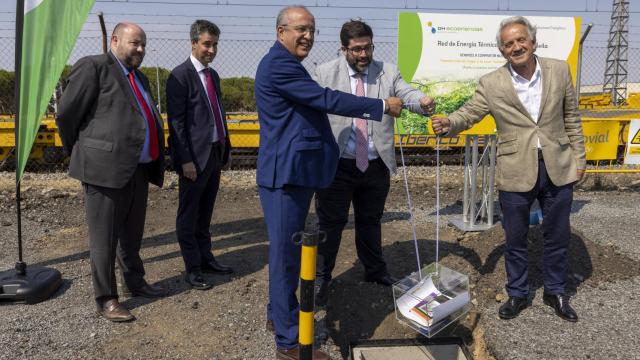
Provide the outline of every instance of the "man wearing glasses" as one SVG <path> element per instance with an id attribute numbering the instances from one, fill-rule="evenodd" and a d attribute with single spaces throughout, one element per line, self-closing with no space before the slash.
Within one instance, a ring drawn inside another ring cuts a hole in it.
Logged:
<path id="1" fill-rule="evenodd" d="M 382 255 L 381 236 L 381 220 L 390 184 L 390 173 L 395 173 L 396 169 L 394 142 L 394 119 L 390 116 L 384 116 L 381 122 L 369 122 L 353 117 L 329 115 L 331 127 L 339 148 L 340 157 L 336 176 L 330 187 L 317 192 L 317 211 L 320 229 L 326 232 L 327 240 L 318 246 L 318 262 L 316 280 L 316 306 L 325 306 L 328 299 L 327 292 L 339 247 L 343 230 L 348 220 L 350 204 L 354 203 L 355 239 L 358 257 L 364 266 L 366 281 L 390 286 L 397 280 L 389 274 Z M 340 33 L 343 56 L 317 67 L 315 74 L 316 80 L 323 86 L 365 97 L 373 98 L 400 97 L 409 110 L 416 113 L 432 113 L 435 107 L 434 100 L 406 84 L 395 65 L 373 60 L 374 45 L 372 28 L 364 22 L 357 19 L 344 23 Z"/>
<path id="2" fill-rule="evenodd" d="M 269 302 L 267 310 L 268 321 L 272 322 L 275 333 L 277 359 L 299 359 L 298 336 L 299 304 L 295 294 L 299 279 L 300 263 L 300 247 L 293 244 L 291 235 L 303 230 L 313 194 L 318 189 L 328 187 L 333 180 L 338 162 L 338 147 L 331 132 L 327 113 L 335 113 L 345 116 L 380 121 L 385 113 L 394 116 L 399 116 L 402 104 L 399 98 L 390 97 L 384 100 L 360 97 L 322 87 L 313 80 L 301 63 L 308 55 L 314 43 L 315 21 L 313 16 L 304 6 L 292 6 L 282 9 L 278 15 L 276 27 L 277 41 L 261 61 L 256 72 L 255 93 L 260 125 L 260 144 L 257 168 L 257 184 L 269 238 Z M 327 354 L 315 349 L 313 359 L 328 359 Z"/>

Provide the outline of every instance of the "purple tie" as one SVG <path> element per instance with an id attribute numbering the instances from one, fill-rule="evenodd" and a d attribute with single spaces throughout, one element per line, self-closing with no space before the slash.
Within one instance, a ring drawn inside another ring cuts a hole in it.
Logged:
<path id="1" fill-rule="evenodd" d="M 367 121 L 363 119 L 356 119 L 356 127 L 355 131 L 356 139 L 356 166 L 363 174 L 367 169 L 369 164 L 368 155 L 368 130 Z M 355 75 L 356 79 L 356 96 L 365 96 L 362 74 L 359 73 Z"/>
<path id="2" fill-rule="evenodd" d="M 225 139 L 224 126 L 222 121 L 218 103 L 217 100 L 217 96 L 212 79 L 211 72 L 208 68 L 203 70 L 205 75 L 206 80 L 207 92 L 210 102 L 214 118 L 218 139 L 221 145 L 225 146 Z"/>

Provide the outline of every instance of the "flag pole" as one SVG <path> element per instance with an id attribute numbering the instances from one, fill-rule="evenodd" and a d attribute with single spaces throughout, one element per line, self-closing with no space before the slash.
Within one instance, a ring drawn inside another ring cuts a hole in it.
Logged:
<path id="1" fill-rule="evenodd" d="M 13 270 L 8 270 L 0 273 L 0 300 L 10 300 L 32 304 L 46 300 L 59 288 L 62 283 L 61 273 L 57 270 L 40 266 L 31 266 L 27 272 L 27 266 L 23 259 L 21 208 L 21 195 L 20 186 L 21 180 L 19 174 L 20 165 L 19 145 L 25 146 L 19 143 L 20 133 L 19 121 L 21 104 L 20 100 L 22 57 L 22 49 L 24 22 L 24 0 L 16 0 L 16 35 L 15 58 L 15 118 L 14 122 L 15 132 L 16 182 L 16 202 L 18 249 L 18 259 Z"/>
<path id="2" fill-rule="evenodd" d="M 18 149 L 19 141 L 20 92 L 22 40 L 22 35 L 24 20 L 24 0 L 17 0 L 16 13 L 16 24 L 15 28 L 16 32 L 15 59 L 15 122 L 14 126 L 15 130 L 15 148 Z M 14 267 L 18 275 L 24 275 L 26 271 L 26 263 L 23 262 L 22 227 L 21 216 L 21 189 L 20 184 L 21 180 L 17 170 L 19 166 L 18 161 L 20 157 L 16 155 L 16 198 L 17 220 L 18 254 L 18 261 Z M 16 150 L 15 155 L 19 154 Z"/>

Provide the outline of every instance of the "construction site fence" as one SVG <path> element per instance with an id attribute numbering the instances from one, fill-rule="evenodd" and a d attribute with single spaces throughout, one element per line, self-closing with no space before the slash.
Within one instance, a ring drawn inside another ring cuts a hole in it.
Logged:
<path id="1" fill-rule="evenodd" d="M 616 154 L 609 159 L 594 160 L 593 164 L 614 168 L 622 163 L 626 142 L 623 134 L 630 119 L 640 118 L 640 48 L 629 48 L 627 60 L 628 103 L 621 107 L 612 107 L 609 97 L 601 92 L 606 65 L 607 47 L 585 46 L 582 51 L 582 66 L 580 80 L 580 105 L 587 117 L 594 121 L 612 121 L 618 123 L 618 135 L 609 137 L 618 141 Z M 11 169 L 14 139 L 13 115 L 14 111 L 13 95 L 15 86 L 11 76 L 14 68 L 13 57 L 14 38 L 0 38 L 0 170 Z M 188 58 L 191 50 L 189 40 L 150 38 L 147 45 L 147 52 L 142 66 L 157 69 L 148 73 L 153 99 L 164 113 L 165 99 L 164 89 L 168 72 Z M 274 43 L 268 40 L 221 40 L 218 49 L 218 54 L 212 65 L 223 79 L 241 77 L 254 78 L 258 62 Z M 60 92 L 59 87 L 52 96 L 52 100 L 35 142 L 28 167 L 28 171 L 55 171 L 66 169 L 65 161 L 54 120 Z M 257 153 L 259 128 L 255 112 L 245 115 L 233 113 L 244 109 L 227 108 L 229 115 L 229 128 L 237 167 L 253 167 Z M 398 144 L 401 140 L 408 150 L 409 163 L 421 164 L 430 163 L 434 150 L 435 138 L 429 134 L 399 135 L 396 139 Z M 337 41 L 316 41 L 309 57 L 302 63 L 312 74 L 316 66 L 341 56 L 340 45 Z M 78 39 L 68 62 L 72 66 L 80 57 L 102 53 L 102 39 L 98 37 L 83 37 Z M 374 41 L 375 45 L 374 59 L 397 64 L 397 42 Z M 462 163 L 464 136 L 451 140 L 443 146 L 446 161 L 453 163 Z"/>

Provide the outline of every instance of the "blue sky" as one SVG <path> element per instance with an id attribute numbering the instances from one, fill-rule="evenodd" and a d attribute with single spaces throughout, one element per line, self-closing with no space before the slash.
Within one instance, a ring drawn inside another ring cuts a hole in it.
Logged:
<path id="1" fill-rule="evenodd" d="M 89 50 L 84 47 L 84 52 L 99 52 L 98 38 L 100 34 L 98 20 L 96 14 L 100 11 L 104 12 L 108 33 L 117 22 L 126 20 L 136 22 L 146 30 L 150 49 L 145 65 L 156 63 L 169 67 L 188 55 L 188 29 L 191 22 L 197 18 L 203 18 L 214 22 L 222 28 L 221 52 L 225 51 L 225 41 L 229 53 L 240 47 L 250 48 L 256 46 L 263 52 L 260 40 L 266 44 L 275 38 L 275 18 L 279 9 L 286 5 L 301 4 L 307 5 L 316 18 L 316 26 L 319 32 L 316 37 L 317 47 L 311 52 L 323 53 L 322 61 L 339 47 L 338 38 L 340 25 L 351 18 L 360 17 L 373 27 L 376 42 L 389 47 L 383 51 L 376 50 L 376 54 L 389 61 L 394 59 L 393 48 L 397 34 L 397 18 L 399 12 L 457 13 L 480 14 L 555 16 L 580 16 L 583 21 L 583 30 L 587 23 L 595 24 L 584 46 L 600 49 L 596 57 L 605 57 L 612 5 L 612 0 L 541 0 L 535 1 L 513 0 L 397 0 L 393 1 L 371 0 L 351 0 L 347 1 L 325 0 L 212 0 L 97 0 L 80 36 L 92 44 Z M 13 65 L 12 39 L 14 35 L 15 1 L 1 0 L 0 5 L 0 68 L 7 68 Z M 630 47 L 640 49 L 640 5 L 638 1 L 630 1 L 629 35 Z M 234 52 L 233 56 L 240 61 L 255 61 L 252 59 L 241 60 L 243 52 Z M 77 49 L 71 60 L 86 54 Z M 167 53 L 171 48 L 176 53 Z M 239 62 L 230 65 L 239 66 Z M 185 40 L 184 45 L 178 40 Z M 216 59 L 219 63 L 224 59 Z"/>
<path id="2" fill-rule="evenodd" d="M 218 0 L 97 0 L 81 36 L 100 36 L 96 13 L 102 11 L 105 15 L 108 30 L 119 21 L 128 20 L 140 23 L 151 37 L 174 38 L 185 38 L 190 23 L 196 18 L 205 18 L 215 22 L 222 28 L 224 39 L 273 39 L 275 17 L 281 6 L 297 3 L 307 5 L 317 18 L 318 41 L 335 40 L 342 22 L 354 17 L 360 17 L 368 21 L 373 27 L 377 37 L 390 41 L 394 40 L 397 29 L 397 15 L 400 11 L 446 13 L 547 15 L 552 16 L 581 16 L 585 24 L 589 22 L 596 24 L 589 39 L 593 44 L 606 42 L 612 4 L 612 0 L 540 0 L 536 1 L 496 0 L 481 1 L 467 0 L 450 1 L 436 0 L 397 0 L 393 1 L 365 0 L 338 1 L 334 0 Z M 0 5 L 0 37 L 12 37 L 14 33 L 15 1 L 1 0 Z M 638 2 L 630 1 L 630 36 L 636 35 L 635 44 L 640 48 L 640 26 L 638 21 L 640 10 Z"/>

